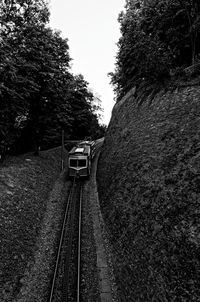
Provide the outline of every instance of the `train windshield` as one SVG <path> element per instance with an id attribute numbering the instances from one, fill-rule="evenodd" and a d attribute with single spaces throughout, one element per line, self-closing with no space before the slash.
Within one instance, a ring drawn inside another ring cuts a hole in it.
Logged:
<path id="1" fill-rule="evenodd" d="M 80 160 L 76 159 L 70 159 L 70 167 L 78 168 L 79 167 L 86 167 L 86 160 L 84 159 L 78 159 Z"/>
<path id="2" fill-rule="evenodd" d="M 70 167 L 77 167 L 78 162 L 77 159 L 70 159 Z"/>
<path id="3" fill-rule="evenodd" d="M 86 160 L 78 160 L 78 166 L 81 167 L 86 167 Z"/>

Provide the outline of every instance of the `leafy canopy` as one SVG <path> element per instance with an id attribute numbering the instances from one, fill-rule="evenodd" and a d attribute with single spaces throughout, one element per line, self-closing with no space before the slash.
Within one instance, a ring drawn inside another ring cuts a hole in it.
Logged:
<path id="1" fill-rule="evenodd" d="M 200 36 L 200 2 L 197 0 L 150 0 L 152 1 L 126 0 L 125 12 L 121 12 L 119 16 L 119 20 L 121 28 L 121 37 L 118 43 L 118 52 L 116 62 L 116 68 L 114 73 L 111 73 L 111 81 L 115 88 L 115 91 L 118 97 L 122 96 L 131 88 L 136 85 L 140 85 L 144 82 L 151 83 L 162 81 L 170 76 L 176 68 L 184 68 L 193 64 L 198 61 L 200 50 L 200 44 L 198 43 Z"/>
<path id="2" fill-rule="evenodd" d="M 93 126 L 93 132 L 98 131 L 99 127 L 97 116 L 93 108 L 94 95 L 88 90 L 88 83 L 84 80 L 83 76 L 74 76 L 70 70 L 70 59 L 68 40 L 62 38 L 59 32 L 54 31 L 48 27 L 49 11 L 46 1 L 42 0 L 3 0 L 0 4 L 0 110 L 1 117 L 0 120 L 0 154 L 6 153 L 6 149 L 10 148 L 14 150 L 23 151 L 34 148 L 37 152 L 39 145 L 45 147 L 54 145 L 60 143 L 61 129 L 65 129 L 68 138 L 83 137 L 91 134 L 91 129 Z"/>

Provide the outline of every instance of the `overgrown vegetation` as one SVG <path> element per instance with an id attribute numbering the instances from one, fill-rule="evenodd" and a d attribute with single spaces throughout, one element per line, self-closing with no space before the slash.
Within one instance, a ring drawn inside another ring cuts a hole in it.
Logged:
<path id="1" fill-rule="evenodd" d="M 200 246 L 200 202 L 200 119 L 199 87 L 187 87 L 175 92 L 160 92 L 151 103 L 145 102 L 138 106 L 134 97 L 129 97 L 113 115 L 106 136 L 98 167 L 98 179 L 100 202 L 102 211 L 113 246 L 117 281 L 120 291 L 120 301 L 152 301 L 156 302 L 187 301 L 200 301 L 200 268 L 199 264 Z"/>
<path id="2" fill-rule="evenodd" d="M 84 136 L 92 136 L 93 138 L 104 133 L 105 127 L 99 125 L 98 116 L 98 111 L 94 109 L 95 97 L 88 87 L 88 83 L 84 79 L 82 75 L 74 76 L 70 69 L 70 59 L 68 40 L 62 38 L 59 32 L 53 30 L 48 26 L 49 18 L 49 11 L 48 6 L 45 0 L 14 0 L 10 1 L 2 0 L 0 4 L 0 114 L 0 155 L 2 156 L 10 149 L 15 152 L 20 152 L 30 150 L 34 148 L 37 154 L 39 146 L 45 147 L 53 146 L 60 142 L 61 132 L 61 128 L 66 131 L 68 138 L 84 138 Z"/>
<path id="3" fill-rule="evenodd" d="M 200 301 L 200 271 L 199 267 L 200 237 L 199 233 L 200 193 L 199 187 L 200 181 L 200 122 L 199 84 L 200 24 L 200 2 L 196 0 L 126 0 L 125 12 L 120 13 L 121 37 L 119 41 L 115 72 L 110 75 L 119 101 L 115 108 L 105 139 L 97 174 L 101 207 L 113 247 L 116 264 L 115 272 L 120 294 L 120 301 L 166 301 Z M 172 81 L 176 82 L 177 89 L 173 89 Z"/>
<path id="4" fill-rule="evenodd" d="M 52 150 L 42 151 L 39 157 L 35 157 L 31 153 L 15 156 L 11 156 L 5 160 L 0 169 L 0 198 L 1 202 L 0 213 L 0 241 L 1 245 L 0 258 L 1 256 L 0 269 L 1 273 L 0 278 L 0 301 L 16 301 L 16 297 L 24 285 L 27 274 L 31 274 L 30 269 L 34 264 L 34 258 L 36 251 L 39 249 L 38 240 L 43 225 L 44 230 L 44 217 L 49 215 L 49 206 L 51 207 L 50 195 L 60 172 L 60 148 L 56 148 Z M 51 210 L 53 219 L 48 218 L 52 223 L 53 230 L 50 233 L 56 232 L 58 219 L 61 219 L 62 203 L 58 192 L 54 210 Z M 48 283 L 48 274 L 41 276 L 44 284 Z M 35 290 L 40 298 L 41 289 L 39 285 Z M 48 264 L 49 258 L 47 249 L 44 256 Z M 27 297 L 25 297 L 26 302 L 31 300 Z M 48 266 L 45 268 L 48 270 Z M 45 296 L 45 292 L 42 294 Z"/>
<path id="5" fill-rule="evenodd" d="M 151 86 L 152 83 L 161 84 L 175 74 L 181 74 L 185 67 L 192 66 L 199 63 L 200 46 L 199 42 L 200 36 L 200 2 L 196 0 L 126 0 L 125 12 L 122 12 L 119 17 L 119 21 L 121 26 L 121 37 L 118 43 L 118 51 L 116 63 L 116 69 L 114 73 L 111 73 L 111 81 L 114 86 L 118 98 L 122 97 L 134 86 L 141 86 L 144 82 Z"/>

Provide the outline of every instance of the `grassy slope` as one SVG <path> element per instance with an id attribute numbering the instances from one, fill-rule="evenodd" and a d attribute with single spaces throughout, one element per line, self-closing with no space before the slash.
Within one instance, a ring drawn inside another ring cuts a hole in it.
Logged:
<path id="1" fill-rule="evenodd" d="M 200 92 L 199 87 L 188 87 L 175 92 L 158 95 L 150 106 L 144 105 L 136 108 L 134 97 L 129 98 L 114 114 L 110 123 L 99 165 L 98 179 L 101 207 L 116 251 L 116 272 L 121 292 L 121 301 L 200 301 L 200 269 L 199 265 L 200 251 L 200 224 L 199 220 L 200 210 L 200 104 Z"/>
<path id="2" fill-rule="evenodd" d="M 26 154 L 18 157 L 11 157 L 6 160 L 4 164 L 0 166 L 0 244 L 1 248 L 0 253 L 0 296 L 5 298 L 6 296 L 10 297 L 14 297 L 20 288 L 22 279 L 26 265 L 31 262 L 39 229 L 43 218 L 49 193 L 53 184 L 60 172 L 60 149 L 53 149 L 55 150 L 43 151 L 39 157 L 35 157 L 30 154 Z"/>

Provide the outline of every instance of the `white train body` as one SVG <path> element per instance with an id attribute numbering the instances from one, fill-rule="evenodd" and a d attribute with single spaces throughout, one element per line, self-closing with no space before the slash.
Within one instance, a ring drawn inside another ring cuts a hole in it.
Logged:
<path id="1" fill-rule="evenodd" d="M 74 146 L 70 152 L 69 151 L 68 166 L 68 171 L 69 177 L 89 177 L 89 176 L 91 172 L 91 161 L 95 154 L 95 143 L 93 142 L 88 141 L 84 141 L 80 143 L 75 147 Z"/>

